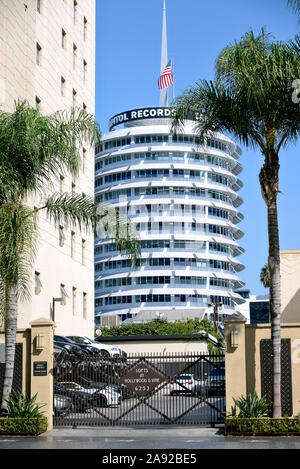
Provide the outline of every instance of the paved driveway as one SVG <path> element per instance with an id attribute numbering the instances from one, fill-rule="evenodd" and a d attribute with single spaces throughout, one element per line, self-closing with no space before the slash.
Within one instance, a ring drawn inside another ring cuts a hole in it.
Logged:
<path id="1" fill-rule="evenodd" d="M 0 449 L 37 449 L 96 449 L 101 450 L 98 455 L 107 454 L 107 450 L 121 449 L 125 450 L 140 449 L 150 450 L 169 449 L 193 450 L 206 449 L 300 449 L 300 437 L 224 437 L 222 427 L 211 428 L 194 426 L 156 426 L 150 427 L 136 426 L 134 427 L 99 427 L 95 428 L 87 427 L 75 428 L 56 428 L 38 437 L 18 436 L 0 436 Z"/>

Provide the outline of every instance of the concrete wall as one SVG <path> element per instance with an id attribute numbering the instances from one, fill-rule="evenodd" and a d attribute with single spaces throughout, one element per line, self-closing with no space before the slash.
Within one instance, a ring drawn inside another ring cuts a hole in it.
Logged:
<path id="1" fill-rule="evenodd" d="M 53 425 L 53 339 L 54 323 L 44 318 L 40 318 L 30 323 L 30 328 L 18 330 L 17 334 L 16 343 L 23 343 L 23 362 L 22 385 L 22 391 L 24 395 L 32 397 L 37 393 L 37 398 L 36 403 L 41 406 L 40 411 L 48 418 L 48 430 L 51 430 Z M 47 362 L 47 374 L 44 376 L 35 376 L 34 371 L 34 362 Z M 36 346 L 36 338 L 38 334 L 42 334 L 44 338 L 44 348 L 38 350 Z M 5 343 L 5 338 L 4 333 L 0 331 L 0 343 Z"/>
<path id="2" fill-rule="evenodd" d="M 246 325 L 241 321 L 228 321 L 225 325 L 226 349 L 226 407 L 229 412 L 233 403 L 233 398 L 237 398 L 242 395 L 246 395 L 255 391 L 261 397 L 261 376 L 260 353 L 260 341 L 263 339 L 271 339 L 271 331 L 270 324 L 256 325 Z M 300 414 L 300 324 L 283 324 L 281 327 L 281 339 L 290 339 L 291 343 L 292 390 L 293 398 L 293 416 Z M 232 348 L 230 345 L 230 334 L 233 329 L 238 330 L 239 342 L 238 347 Z"/>
<path id="3" fill-rule="evenodd" d="M 282 323 L 300 323 L 300 250 L 283 250 L 280 253 L 281 283 L 281 295 L 282 317 Z"/>
<path id="4" fill-rule="evenodd" d="M 105 342 L 105 344 L 120 348 L 128 354 L 141 354 L 148 353 L 153 354 L 190 353 L 207 353 L 207 342 L 204 340 L 155 340 L 149 339 L 151 340 L 135 340 L 125 341 L 119 340 L 116 342 Z"/>

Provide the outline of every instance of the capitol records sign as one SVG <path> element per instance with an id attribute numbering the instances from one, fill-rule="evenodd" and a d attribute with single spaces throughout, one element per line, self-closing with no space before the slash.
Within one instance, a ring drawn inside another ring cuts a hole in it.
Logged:
<path id="1" fill-rule="evenodd" d="M 116 115 L 112 117 L 109 121 L 109 132 L 114 127 L 118 125 L 137 120 L 151 119 L 160 118 L 170 118 L 174 117 L 175 113 L 175 109 L 167 107 L 154 107 L 148 108 L 135 109 L 123 112 Z"/>
<path id="2" fill-rule="evenodd" d="M 127 386 L 129 390 L 140 396 L 145 396 L 149 394 L 166 379 L 158 372 L 145 362 L 142 362 L 135 365 L 130 371 L 120 378 L 121 383 Z"/>

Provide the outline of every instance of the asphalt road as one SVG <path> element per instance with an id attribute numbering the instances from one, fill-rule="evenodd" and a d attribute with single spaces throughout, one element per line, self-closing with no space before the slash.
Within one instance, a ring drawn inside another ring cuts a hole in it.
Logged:
<path id="1" fill-rule="evenodd" d="M 285 450 L 300 449 L 300 437 L 225 437 L 222 427 L 211 428 L 198 426 L 139 426 L 131 427 L 126 426 L 121 427 L 71 428 L 56 428 L 37 437 L 5 436 L 0 436 L 0 450 L 9 449 L 59 450 L 63 449 L 70 450 L 65 453 L 49 453 L 44 461 L 51 462 L 52 458 L 57 463 L 68 460 L 68 467 L 79 467 L 73 461 L 81 461 L 81 456 L 75 450 L 96 450 L 89 454 L 84 464 L 92 465 L 100 463 L 105 454 L 115 455 L 126 454 L 140 454 L 137 449 L 143 449 L 145 454 L 149 453 L 154 454 L 156 450 L 169 450 L 168 453 L 174 454 L 195 451 L 197 455 L 197 463 L 203 462 L 200 450 L 213 450 L 214 461 L 222 464 L 224 462 L 215 450 L 236 449 L 254 449 L 253 454 L 257 460 L 257 449 L 272 450 L 278 449 Z M 14 458 L 23 458 L 23 452 L 14 451 L 9 454 L 10 463 Z M 268 456 L 274 455 L 273 450 Z M 35 457 L 39 454 L 35 452 Z"/>
<path id="2" fill-rule="evenodd" d="M 225 397 L 211 397 L 205 402 L 198 398 L 188 394 L 184 394 L 173 396 L 165 392 L 154 394 L 150 399 L 145 399 L 145 403 L 140 403 L 138 399 L 127 399 L 122 401 L 120 405 L 113 407 L 106 408 L 92 409 L 85 413 L 72 413 L 64 417 L 60 417 L 55 421 L 55 425 L 61 426 L 84 425 L 91 426 L 95 425 L 146 424 L 157 425 L 169 423 L 174 424 L 202 424 L 223 422 L 221 413 L 225 408 Z"/>

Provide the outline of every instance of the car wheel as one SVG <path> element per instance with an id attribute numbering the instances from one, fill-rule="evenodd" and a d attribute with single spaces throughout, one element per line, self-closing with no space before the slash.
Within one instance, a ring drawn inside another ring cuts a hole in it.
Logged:
<path id="1" fill-rule="evenodd" d="M 170 394 L 172 396 L 173 396 L 177 393 L 175 391 L 171 391 Z"/>
<path id="2" fill-rule="evenodd" d="M 108 405 L 106 397 L 102 395 L 98 395 L 100 396 L 96 396 L 95 401 L 96 399 L 96 406 L 99 407 L 107 407 Z"/>
<path id="3" fill-rule="evenodd" d="M 110 353 L 106 350 L 100 350 L 100 353 L 102 357 L 106 358 L 110 358 Z"/>

